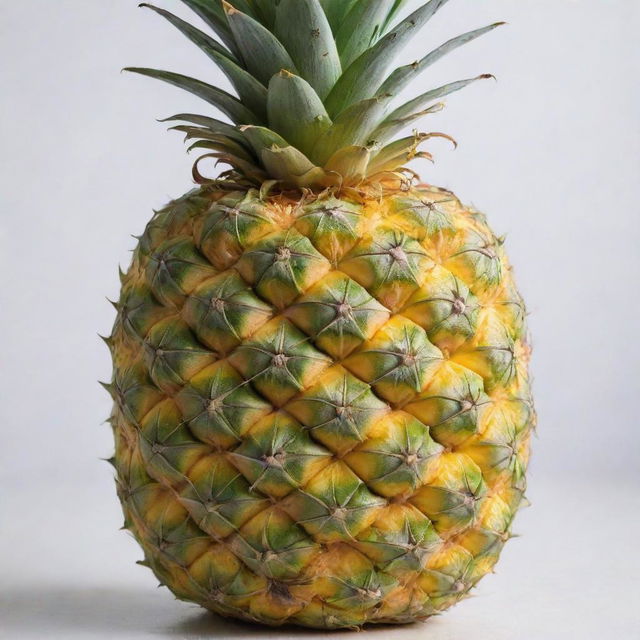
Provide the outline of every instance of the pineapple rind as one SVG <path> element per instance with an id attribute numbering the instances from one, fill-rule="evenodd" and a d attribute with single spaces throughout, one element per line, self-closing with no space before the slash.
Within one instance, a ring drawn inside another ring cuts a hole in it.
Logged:
<path id="1" fill-rule="evenodd" d="M 224 615 L 272 625 L 289 622 L 317 628 L 359 627 L 366 623 L 404 623 L 428 617 L 460 601 L 495 564 L 523 496 L 531 430 L 535 421 L 527 374 L 529 351 L 523 307 L 501 244 L 481 216 L 444 190 L 423 186 L 406 193 L 356 201 L 308 196 L 297 202 L 281 194 L 262 201 L 257 193 L 197 189 L 155 214 L 141 238 L 123 282 L 111 344 L 114 366 L 112 393 L 118 493 L 124 508 L 125 524 L 144 548 L 146 562 L 173 594 Z"/>

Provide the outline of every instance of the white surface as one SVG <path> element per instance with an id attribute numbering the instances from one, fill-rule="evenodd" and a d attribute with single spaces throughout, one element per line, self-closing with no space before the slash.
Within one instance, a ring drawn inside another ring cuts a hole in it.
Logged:
<path id="1" fill-rule="evenodd" d="M 525 534 L 508 543 L 495 575 L 486 577 L 471 598 L 434 620 L 406 627 L 369 627 L 367 633 L 379 639 L 478 640 L 634 640 L 640 636 L 640 580 L 640 554 L 636 551 L 640 533 L 640 499 L 636 490 L 600 482 L 550 483 L 534 475 L 531 482 L 532 506 L 519 514 L 514 532 Z M 321 634 L 292 628 L 268 630 L 223 619 L 191 605 L 174 600 L 166 588 L 157 589 L 149 569 L 132 564 L 142 556 L 135 542 L 124 533 L 115 531 L 119 516 L 115 503 L 96 504 L 96 488 L 57 488 L 48 489 L 49 507 L 42 508 L 44 496 L 14 491 L 5 507 L 7 517 L 0 582 L 0 638 L 64 640 L 68 639 L 235 638 L 271 637 L 292 638 Z M 330 638 L 355 638 L 352 633 L 331 633 Z M 109 486 L 103 482 L 99 494 L 108 495 Z"/>
<path id="2" fill-rule="evenodd" d="M 419 166 L 425 180 L 446 186 L 488 213 L 496 232 L 508 232 L 507 246 L 530 309 L 535 345 L 534 370 L 540 425 L 532 468 L 533 508 L 522 513 L 515 528 L 524 536 L 509 543 L 496 575 L 483 582 L 477 596 L 428 626 L 371 633 L 443 639 L 552 640 L 563 638 L 633 640 L 640 636 L 638 616 L 640 449 L 637 409 L 640 394 L 638 320 L 640 316 L 639 275 L 640 63 L 636 40 L 640 29 L 640 2 L 633 0 L 452 0 L 404 55 L 404 62 L 460 32 L 504 18 L 509 24 L 446 58 L 421 79 L 421 89 L 491 70 L 499 78 L 452 96 L 446 111 L 424 122 L 424 128 L 449 132 L 462 143 L 457 153 L 434 141 L 437 164 Z M 0 169 L 0 635 L 6 639 L 43 638 L 241 637 L 261 632 L 208 617 L 155 588 L 150 572 L 132 563 L 141 556 L 133 542 L 116 530 L 121 521 L 108 466 L 96 461 L 113 449 L 109 429 L 98 424 L 108 413 L 110 401 L 94 380 L 109 377 L 109 357 L 95 332 L 108 333 L 114 314 L 103 296 L 118 297 L 117 261 L 128 264 L 132 233 L 139 233 L 155 208 L 189 188 L 190 163 L 177 134 L 166 134 L 154 119 L 183 111 L 207 111 L 207 105 L 158 82 L 117 73 L 125 64 L 158 66 L 208 79 L 218 76 L 208 60 L 158 17 L 136 8 L 134 0 L 0 0 L 0 134 L 3 154 Z M 188 16 L 179 0 L 157 1 L 170 10 Z"/>

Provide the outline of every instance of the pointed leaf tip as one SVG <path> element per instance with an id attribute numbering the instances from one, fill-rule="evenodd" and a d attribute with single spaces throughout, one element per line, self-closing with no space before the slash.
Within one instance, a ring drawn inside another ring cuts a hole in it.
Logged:
<path id="1" fill-rule="evenodd" d="M 227 1 L 223 0 L 222 1 L 222 7 L 225 14 L 228 17 L 238 14 L 242 14 L 243 13 Z"/>

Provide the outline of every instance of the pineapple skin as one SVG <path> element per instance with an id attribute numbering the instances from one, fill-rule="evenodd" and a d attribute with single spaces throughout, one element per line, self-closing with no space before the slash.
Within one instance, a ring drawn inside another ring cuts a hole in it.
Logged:
<path id="1" fill-rule="evenodd" d="M 209 186 L 194 190 L 155 214 L 140 239 L 122 286 L 113 333 L 107 340 L 113 356 L 114 374 L 108 388 L 113 398 L 116 482 L 128 529 L 142 546 L 146 564 L 179 599 L 196 602 L 218 614 L 271 625 L 289 623 L 318 628 L 352 628 L 368 623 L 405 623 L 424 619 L 457 603 L 494 567 L 523 498 L 530 437 L 535 421 L 527 371 L 529 356 L 524 307 L 502 246 L 480 213 L 462 205 L 451 192 L 425 185 L 403 192 L 347 199 L 307 196 L 298 201 L 279 195 L 262 199 L 257 192 L 226 192 Z"/>

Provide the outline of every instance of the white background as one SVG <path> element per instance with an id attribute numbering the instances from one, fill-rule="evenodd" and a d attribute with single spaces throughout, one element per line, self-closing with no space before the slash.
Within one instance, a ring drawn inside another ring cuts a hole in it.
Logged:
<path id="1" fill-rule="evenodd" d="M 474 598 L 424 626 L 368 631 L 404 639 L 542 640 L 640 637 L 640 423 L 639 275 L 640 61 L 636 42 L 640 31 L 640 1 L 630 0 L 454 0 L 443 9 L 401 60 L 407 63 L 453 35 L 502 19 L 511 23 L 450 56 L 420 79 L 416 90 L 492 71 L 500 81 L 480 83 L 450 98 L 447 110 L 424 123 L 425 128 L 449 132 L 461 142 L 457 153 L 439 141 L 431 145 L 438 164 L 418 167 L 427 181 L 455 189 L 461 198 L 487 212 L 497 233 L 507 233 L 507 246 L 529 307 L 536 351 L 533 365 L 540 422 L 530 477 L 531 508 L 521 513 L 515 527 L 522 536 L 509 544 L 495 575 L 483 581 Z M 168 86 L 117 72 L 125 65 L 155 66 L 185 72 L 211 82 L 219 77 L 206 58 L 159 18 L 128 0 L 0 0 L 0 120 L 2 156 L 0 170 L 0 431 L 0 638 L 176 638 L 265 636 L 264 631 L 220 619 L 172 599 L 167 590 L 157 590 L 151 573 L 133 563 L 142 556 L 134 542 L 118 529 L 121 519 L 109 466 L 97 460 L 112 453 L 110 430 L 99 422 L 109 413 L 109 399 L 95 381 L 110 376 L 109 354 L 95 334 L 109 332 L 114 313 L 104 296 L 118 297 L 117 263 L 127 266 L 134 240 L 155 208 L 190 188 L 190 165 L 177 134 L 166 134 L 154 118 L 208 107 Z M 188 16 L 178 0 L 165 0 L 161 6 Z M 278 637 L 297 637 L 305 632 L 286 630 Z"/>

